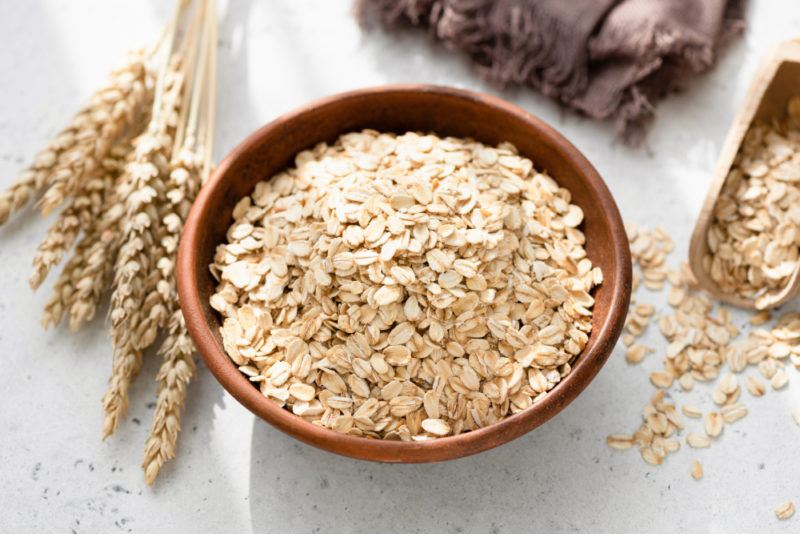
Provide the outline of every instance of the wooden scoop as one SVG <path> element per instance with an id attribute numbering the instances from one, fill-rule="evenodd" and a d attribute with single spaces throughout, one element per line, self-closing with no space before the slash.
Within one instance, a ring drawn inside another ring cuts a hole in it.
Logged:
<path id="1" fill-rule="evenodd" d="M 712 182 L 692 235 L 689 254 L 690 267 L 700 286 L 719 300 L 741 308 L 764 309 L 776 307 L 786 302 L 796 295 L 800 289 L 800 261 L 782 289 L 760 299 L 758 307 L 754 299 L 746 298 L 739 295 L 722 292 L 718 286 L 704 270 L 703 259 L 708 252 L 707 233 L 713 221 L 715 206 L 740 147 L 749 128 L 755 122 L 767 121 L 785 115 L 788 102 L 792 97 L 800 95 L 800 39 L 780 43 L 769 55 L 764 62 L 748 92 L 745 101 L 731 127 L 719 157 Z"/>

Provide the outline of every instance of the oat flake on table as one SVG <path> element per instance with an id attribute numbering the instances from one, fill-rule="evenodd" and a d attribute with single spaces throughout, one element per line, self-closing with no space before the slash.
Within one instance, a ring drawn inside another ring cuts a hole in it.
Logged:
<path id="1" fill-rule="evenodd" d="M 571 363 L 588 342 L 594 300 L 589 292 L 602 281 L 602 273 L 586 257 L 582 210 L 571 203 L 571 193 L 537 170 L 508 143 L 492 148 L 473 141 L 412 133 L 398 136 L 368 130 L 344 135 L 332 145 L 321 144 L 296 156 L 295 166 L 257 185 L 252 195 L 238 202 L 226 243 L 219 246 L 211 270 L 220 282 L 210 304 L 224 317 L 222 334 L 227 354 L 270 400 L 312 423 L 356 436 L 406 440 L 452 435 L 492 424 L 539 401 L 571 371 Z"/>

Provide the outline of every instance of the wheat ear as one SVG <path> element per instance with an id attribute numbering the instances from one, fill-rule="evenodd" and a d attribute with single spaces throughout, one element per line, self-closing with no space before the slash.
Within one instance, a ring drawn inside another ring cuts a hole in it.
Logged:
<path id="1" fill-rule="evenodd" d="M 113 274 L 113 269 L 120 245 L 120 221 L 124 212 L 122 205 L 113 203 L 105 214 L 97 236 L 87 236 L 87 247 L 83 255 L 83 266 L 74 281 L 74 290 L 65 304 L 69 309 L 69 324 L 70 330 L 75 331 L 79 330 L 82 324 L 93 319 L 97 308 L 103 296 L 108 290 Z"/>
<path id="2" fill-rule="evenodd" d="M 107 438 L 115 432 L 119 424 L 120 419 L 127 409 L 128 405 L 128 393 L 133 380 L 141 368 L 142 362 L 142 352 L 129 343 L 115 348 L 114 359 L 109 387 L 103 399 L 103 404 L 105 416 L 103 426 L 103 439 Z"/>
<path id="3" fill-rule="evenodd" d="M 5 223 L 9 218 L 47 190 L 42 202 L 43 211 L 49 213 L 64 201 L 86 174 L 99 166 L 114 144 L 152 99 L 152 75 L 149 66 L 149 54 L 135 53 L 125 67 L 113 73 L 109 84 L 95 93 L 88 103 L 35 159 L 34 163 L 23 172 L 18 181 L 0 195 L 0 224 Z"/>
<path id="4" fill-rule="evenodd" d="M 75 146 L 77 142 L 77 132 L 86 124 L 90 122 L 87 111 L 83 110 L 74 116 L 69 125 L 56 136 L 45 149 L 38 154 L 32 165 L 21 174 L 17 182 L 13 184 L 0 195 L 0 224 L 4 223 L 15 213 L 19 211 L 40 194 L 50 182 L 60 155 Z"/>
<path id="5" fill-rule="evenodd" d="M 100 217 L 103 207 L 105 192 L 113 186 L 115 176 L 111 174 L 106 174 L 91 179 L 85 184 L 80 195 L 74 198 L 67 207 L 63 209 L 55 223 L 49 229 L 44 240 L 39 246 L 33 261 L 33 271 L 29 279 L 30 286 L 35 290 L 40 286 L 52 268 L 60 263 L 65 254 L 72 246 L 82 231 L 87 233 Z"/>
<path id="6" fill-rule="evenodd" d="M 163 232 L 160 213 L 164 199 L 174 132 L 183 90 L 183 76 L 179 57 L 174 55 L 163 75 L 164 92 L 158 89 L 153 117 L 147 132 L 136 140 L 135 156 L 122 176 L 128 187 L 125 199 L 126 212 L 123 226 L 122 243 L 116 262 L 110 313 L 112 339 L 115 349 L 114 364 L 108 390 L 103 404 L 106 417 L 104 437 L 114 432 L 121 416 L 127 408 L 127 390 L 139 370 L 143 351 L 155 341 L 159 328 L 165 326 L 169 315 L 165 301 L 170 298 L 170 291 L 160 270 L 160 259 L 164 256 L 160 243 Z M 134 354 L 138 365 L 130 364 Z M 117 366 L 118 357 L 126 360 Z"/>
<path id="7" fill-rule="evenodd" d="M 169 322 L 169 333 L 160 350 L 164 360 L 157 377 L 158 385 L 158 398 L 151 431 L 145 446 L 145 457 L 142 466 L 144 470 L 147 484 L 152 484 L 164 463 L 175 457 L 177 437 L 180 430 L 180 419 L 187 394 L 187 388 L 196 371 L 195 363 L 193 358 L 194 346 L 187 332 L 182 312 L 178 309 L 173 312 Z"/>
<path id="8" fill-rule="evenodd" d="M 182 410 L 187 394 L 187 387 L 195 372 L 195 364 L 193 358 L 194 346 L 188 334 L 183 316 L 178 304 L 174 270 L 176 261 L 178 244 L 184 223 L 209 167 L 207 146 L 212 140 L 208 128 L 213 127 L 214 106 L 210 103 L 213 95 L 208 83 L 214 69 L 216 34 L 216 14 L 213 0 L 206 0 L 199 15 L 203 23 L 200 52 L 195 69 L 188 72 L 185 99 L 189 103 L 182 108 L 181 123 L 176 134 L 176 157 L 167 184 L 166 202 L 162 221 L 165 232 L 161 242 L 164 253 L 161 263 L 162 273 L 170 275 L 166 279 L 171 289 L 169 333 L 160 351 L 164 359 L 158 375 L 159 392 L 151 430 L 145 446 L 145 457 L 142 465 L 147 483 L 152 484 L 166 461 L 174 458 Z M 189 56 L 188 61 L 195 65 L 195 56 Z"/>
<path id="9" fill-rule="evenodd" d="M 139 115 L 145 111 L 153 96 L 151 73 L 147 56 L 143 54 L 136 54 L 127 66 L 113 73 L 109 85 L 95 94 L 83 114 L 87 118 L 75 132 L 76 144 L 60 154 L 48 180 L 48 187 L 40 203 L 43 214 L 47 215 L 61 205 L 66 199 L 80 190 L 82 182 L 100 170 L 104 159 L 108 157 L 112 148 L 125 133 L 128 126 L 136 123 Z"/>

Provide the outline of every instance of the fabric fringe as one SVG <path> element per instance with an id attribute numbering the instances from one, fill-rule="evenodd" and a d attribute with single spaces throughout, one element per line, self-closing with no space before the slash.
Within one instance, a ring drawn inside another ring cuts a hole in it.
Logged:
<path id="1" fill-rule="evenodd" d="M 464 0 L 356 0 L 356 15 L 364 26 L 376 20 L 389 29 L 404 26 L 424 27 L 448 47 L 466 52 L 484 78 L 502 88 L 511 85 L 527 85 L 592 118 L 613 120 L 623 141 L 629 144 L 640 144 L 649 125 L 655 116 L 655 102 L 678 88 L 691 76 L 704 72 L 713 66 L 718 45 L 743 31 L 745 0 L 676 0 L 673 4 L 641 0 Z M 681 4 L 700 10 L 708 18 L 696 28 L 682 19 Z"/>

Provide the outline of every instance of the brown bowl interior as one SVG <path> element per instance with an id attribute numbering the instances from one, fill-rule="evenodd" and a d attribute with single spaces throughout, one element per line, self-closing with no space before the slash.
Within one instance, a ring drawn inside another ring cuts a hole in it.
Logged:
<path id="1" fill-rule="evenodd" d="M 577 149 L 547 125 L 518 108 L 494 97 L 447 88 L 423 86 L 393 86 L 352 92 L 324 99 L 280 118 L 252 134 L 227 157 L 203 189 L 188 218 L 180 248 L 178 274 L 180 301 L 189 329 L 203 359 L 224 387 L 252 412 L 296 438 L 330 451 L 362 459 L 393 462 L 424 462 L 450 459 L 480 452 L 511 440 L 552 418 L 582 391 L 606 361 L 620 335 L 630 297 L 631 275 L 630 255 L 623 224 L 613 199 L 599 175 Z M 333 142 L 340 134 L 365 128 L 402 133 L 408 131 L 434 132 L 444 136 L 472 137 L 491 146 L 507 140 L 573 193 L 573 201 L 584 210 L 588 256 L 603 269 L 605 281 L 597 290 L 592 332 L 587 347 L 576 360 L 572 373 L 543 400 L 524 411 L 490 427 L 452 437 L 423 442 L 392 442 L 346 436 L 313 425 L 268 401 L 238 370 L 225 354 L 219 332 L 220 317 L 207 303 L 216 285 L 208 269 L 218 244 L 224 241 L 236 202 L 251 192 L 257 182 L 269 178 L 293 163 L 294 154 L 321 141 Z"/>

